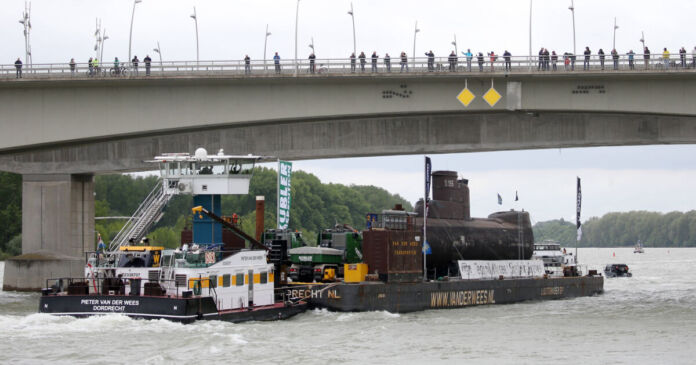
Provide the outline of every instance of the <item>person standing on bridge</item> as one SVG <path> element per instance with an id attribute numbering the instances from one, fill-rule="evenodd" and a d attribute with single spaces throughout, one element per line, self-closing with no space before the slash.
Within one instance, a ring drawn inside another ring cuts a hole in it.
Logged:
<path id="1" fill-rule="evenodd" d="M 497 60 L 497 55 L 493 52 L 495 51 L 492 51 L 488 54 L 490 58 L 491 68 L 492 73 L 494 70 L 495 63 Z"/>
<path id="2" fill-rule="evenodd" d="M 538 55 L 538 65 L 537 69 L 538 71 L 542 70 L 544 63 L 544 49 L 543 47 L 539 50 Z"/>
<path id="3" fill-rule="evenodd" d="M 146 54 L 146 56 L 144 59 L 145 66 L 146 70 L 146 76 L 150 76 L 151 74 L 151 60 L 150 56 Z"/>
<path id="4" fill-rule="evenodd" d="M 384 58 L 384 62 L 387 72 L 389 73 L 391 72 L 391 68 L 390 57 L 388 53 L 386 53 Z"/>
<path id="5" fill-rule="evenodd" d="M 277 51 L 275 54 L 273 58 L 274 61 L 275 71 L 276 74 L 280 74 L 281 72 L 280 57 Z"/>
<path id="6" fill-rule="evenodd" d="M 88 74 L 89 76 L 93 76 L 93 59 L 90 57 L 88 61 Z"/>
<path id="7" fill-rule="evenodd" d="M 407 56 L 405 52 L 402 51 L 400 57 L 400 64 L 401 68 L 400 72 L 403 72 L 405 67 L 407 73 L 409 71 L 408 64 Z"/>
<path id="8" fill-rule="evenodd" d="M 646 70 L 649 69 L 650 57 L 650 53 L 651 55 L 649 48 L 646 46 L 643 51 L 644 65 Z"/>
<path id="9" fill-rule="evenodd" d="M 664 68 L 667 69 L 669 68 L 670 64 L 670 54 L 666 47 L 664 48 L 662 56 L 664 64 Z"/>
<path id="10" fill-rule="evenodd" d="M 373 53 L 371 56 L 371 72 L 373 73 L 377 73 L 377 70 L 378 56 L 375 50 Z"/>
<path id="11" fill-rule="evenodd" d="M 684 47 L 683 47 L 679 50 L 681 65 L 682 68 L 686 68 L 686 51 Z"/>
<path id="12" fill-rule="evenodd" d="M 309 70 L 311 74 L 314 74 L 315 72 L 315 61 L 316 57 L 314 53 L 312 52 L 308 57 L 310 65 L 309 66 Z"/>
<path id="13" fill-rule="evenodd" d="M 435 56 L 432 50 L 429 51 L 424 54 L 428 57 L 427 58 L 428 72 L 433 72 L 434 70 L 434 60 Z"/>
<path id="14" fill-rule="evenodd" d="M 587 48 L 586 46 L 584 53 L 584 59 L 583 70 L 589 70 L 590 66 L 590 63 L 591 51 L 588 46 Z"/>
<path id="15" fill-rule="evenodd" d="M 356 67 L 356 57 L 355 53 L 352 53 L 350 57 L 350 63 L 351 73 L 355 73 Z"/>
<path id="16" fill-rule="evenodd" d="M 94 71 L 97 76 L 100 72 L 100 70 L 99 61 L 97 57 L 95 57 L 92 62 L 93 64 Z"/>
<path id="17" fill-rule="evenodd" d="M 511 72 L 511 53 L 507 50 L 505 50 L 503 55 L 505 64 L 505 71 L 509 72 L 510 70 Z"/>
<path id="18" fill-rule="evenodd" d="M 483 53 L 479 51 L 477 59 L 479 67 L 479 71 L 482 72 L 483 72 L 484 58 Z"/>
<path id="19" fill-rule="evenodd" d="M 619 55 L 616 49 L 611 50 L 611 54 L 613 62 L 613 70 L 618 70 L 619 64 Z"/>
<path id="20" fill-rule="evenodd" d="M 692 67 L 695 68 L 696 68 L 696 46 L 694 46 L 694 49 L 692 51 Z"/>
<path id="21" fill-rule="evenodd" d="M 74 58 L 71 58 L 70 62 L 69 63 L 70 70 L 71 72 L 71 76 L 74 77 L 75 75 L 76 68 L 76 64 Z"/>
<path id="22" fill-rule="evenodd" d="M 131 61 L 133 68 L 135 76 L 139 76 L 139 64 L 140 60 L 138 58 L 136 54 L 133 59 Z"/>
<path id="23" fill-rule="evenodd" d="M 473 55 L 469 48 L 466 53 L 463 52 L 464 55 L 466 59 L 467 67 L 467 71 L 470 72 L 472 71 L 472 63 Z"/>
<path id="24" fill-rule="evenodd" d="M 457 61 L 458 61 L 456 53 L 453 51 L 452 51 L 448 58 L 449 64 L 449 71 L 451 72 L 455 72 L 457 67 Z"/>
<path id="25" fill-rule="evenodd" d="M 18 57 L 14 64 L 15 64 L 16 72 L 16 78 L 22 78 L 22 62 L 20 58 Z"/>
<path id="26" fill-rule="evenodd" d="M 605 70 L 604 69 L 605 54 L 602 48 L 600 48 L 598 52 L 600 62 L 601 70 Z"/>
<path id="27" fill-rule="evenodd" d="M 627 53 L 629 64 L 629 69 L 631 70 L 635 70 L 634 61 L 635 54 L 632 49 Z"/>
<path id="28" fill-rule="evenodd" d="M 359 56 L 361 71 L 363 73 L 365 72 L 366 56 L 364 53 L 365 52 L 361 52 Z"/>
<path id="29" fill-rule="evenodd" d="M 114 73 L 115 75 L 119 75 L 120 74 L 119 61 L 118 57 L 115 57 L 114 62 Z"/>
<path id="30" fill-rule="evenodd" d="M 248 75 L 251 73 L 250 64 L 250 58 L 247 53 L 244 58 L 245 66 L 245 74 Z"/>
<path id="31" fill-rule="evenodd" d="M 558 56 L 554 49 L 551 54 L 552 67 L 553 71 L 557 71 L 557 66 Z"/>

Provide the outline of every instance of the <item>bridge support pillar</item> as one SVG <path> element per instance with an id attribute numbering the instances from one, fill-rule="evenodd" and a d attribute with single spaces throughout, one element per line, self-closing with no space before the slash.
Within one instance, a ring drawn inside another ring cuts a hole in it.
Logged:
<path id="1" fill-rule="evenodd" d="M 82 277 L 84 273 L 84 252 L 94 250 L 95 244 L 94 221 L 94 184 L 92 175 L 77 175 L 61 174 L 59 175 L 23 175 L 22 216 L 22 255 L 8 259 L 5 263 L 3 283 L 3 290 L 36 291 L 45 286 L 47 278 L 68 277 Z"/>

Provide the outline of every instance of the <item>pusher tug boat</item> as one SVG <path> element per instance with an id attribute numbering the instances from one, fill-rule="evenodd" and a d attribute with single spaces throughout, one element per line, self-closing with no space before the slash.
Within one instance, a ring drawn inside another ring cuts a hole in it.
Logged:
<path id="1" fill-rule="evenodd" d="M 85 277 L 81 278 L 48 278 L 39 303 L 39 313 L 80 317 L 110 314 L 120 314 L 135 318 L 162 319 L 188 323 L 198 320 L 220 320 L 236 322 L 286 319 L 306 310 L 308 303 L 286 296 L 276 296 L 274 265 L 268 261 L 268 248 L 219 216 L 220 206 L 220 194 L 247 194 L 254 164 L 263 157 L 256 156 L 229 156 L 220 151 L 217 155 L 209 156 L 205 150 L 199 148 L 193 157 L 188 154 L 167 154 L 154 158 L 160 166 L 162 180 L 148 197 L 107 248 L 101 243 L 97 252 L 86 253 Z M 150 244 L 144 234 L 161 216 L 162 210 L 171 197 L 177 194 L 194 194 L 193 236 L 191 241 L 174 250 Z"/>

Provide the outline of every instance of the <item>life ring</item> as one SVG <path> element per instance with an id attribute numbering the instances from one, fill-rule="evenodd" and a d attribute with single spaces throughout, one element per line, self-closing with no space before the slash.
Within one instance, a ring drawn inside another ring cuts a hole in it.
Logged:
<path id="1" fill-rule="evenodd" d="M 201 295 L 201 281 L 199 280 L 195 280 L 193 284 L 193 291 L 194 295 L 198 296 Z"/>

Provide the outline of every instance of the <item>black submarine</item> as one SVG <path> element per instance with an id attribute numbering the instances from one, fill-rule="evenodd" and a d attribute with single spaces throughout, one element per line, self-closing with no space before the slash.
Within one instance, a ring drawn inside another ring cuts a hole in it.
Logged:
<path id="1" fill-rule="evenodd" d="M 529 212 L 515 210 L 492 213 L 486 218 L 472 218 L 470 212 L 470 193 L 467 179 L 459 179 L 455 171 L 436 171 L 432 173 L 433 199 L 428 202 L 427 240 L 433 252 L 427 257 L 428 271 L 437 275 L 448 271 L 452 274 L 457 274 L 457 260 L 528 260 L 532 257 L 534 240 Z M 415 210 L 416 216 L 415 225 L 423 227 L 423 200 L 416 202 Z"/>

